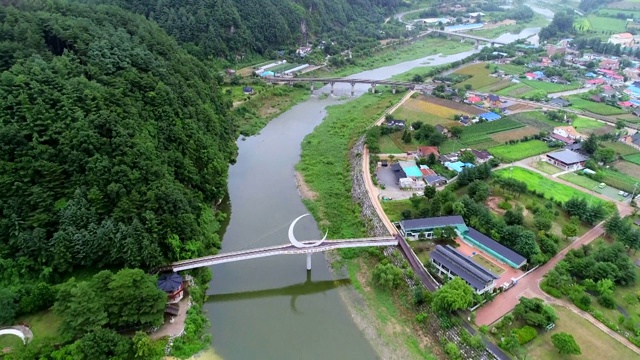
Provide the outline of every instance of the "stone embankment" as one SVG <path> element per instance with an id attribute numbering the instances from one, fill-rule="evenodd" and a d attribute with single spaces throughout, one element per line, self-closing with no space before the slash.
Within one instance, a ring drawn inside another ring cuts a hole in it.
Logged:
<path id="1" fill-rule="evenodd" d="M 364 176 L 370 176 L 363 171 L 363 161 L 362 157 L 365 152 L 364 144 L 365 140 L 363 135 L 350 150 L 350 158 L 352 185 L 351 195 L 354 201 L 360 205 L 362 217 L 366 225 L 368 236 L 387 236 L 389 232 L 376 210 L 366 188 Z M 436 314 L 426 307 L 422 307 L 421 311 L 427 314 L 425 325 L 428 332 L 435 335 L 435 341 L 445 340 L 456 344 L 462 352 L 464 358 L 485 359 L 495 359 L 494 355 L 485 348 L 478 349 L 470 347 L 462 340 L 465 336 L 460 334 L 467 331 L 460 326 L 450 326 L 446 330 Z M 388 247 L 383 251 L 386 257 L 403 271 L 404 278 L 409 288 L 413 289 L 417 286 L 423 286 L 416 278 L 415 274 L 397 247 Z"/>

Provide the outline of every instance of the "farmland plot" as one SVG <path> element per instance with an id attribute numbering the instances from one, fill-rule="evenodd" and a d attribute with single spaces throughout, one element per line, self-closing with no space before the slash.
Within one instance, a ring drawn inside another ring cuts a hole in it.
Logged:
<path id="1" fill-rule="evenodd" d="M 541 131 L 531 126 L 525 126 L 525 127 L 508 131 L 504 131 L 497 133 L 491 134 L 490 138 L 497 142 L 502 143 L 513 140 L 519 140 L 525 137 L 525 136 L 529 137 L 537 134 Z"/>

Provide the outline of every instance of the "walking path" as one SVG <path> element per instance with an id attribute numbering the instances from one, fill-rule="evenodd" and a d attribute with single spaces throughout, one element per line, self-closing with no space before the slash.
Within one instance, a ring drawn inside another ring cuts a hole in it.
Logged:
<path id="1" fill-rule="evenodd" d="M 0 329 L 0 335 L 13 335 L 19 337 L 25 344 L 29 342 L 33 339 L 33 334 L 30 328 L 26 326 L 22 325 L 15 325 L 17 326 L 8 327 Z"/>

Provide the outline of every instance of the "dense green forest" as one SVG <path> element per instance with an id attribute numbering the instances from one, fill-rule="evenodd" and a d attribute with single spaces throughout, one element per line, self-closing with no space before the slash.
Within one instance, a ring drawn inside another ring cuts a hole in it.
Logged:
<path id="1" fill-rule="evenodd" d="M 296 44 L 301 45 L 307 40 L 311 41 L 316 36 L 323 34 L 335 41 L 353 46 L 367 39 L 385 36 L 379 32 L 379 24 L 404 3 L 400 0 L 141 0 L 137 1 L 123 0 L 77 0 L 87 3 L 116 5 L 144 16 L 155 21 L 164 29 L 181 43 L 193 54 L 203 58 L 213 56 L 226 58 L 230 60 L 254 53 L 262 54 Z"/>
<path id="2" fill-rule="evenodd" d="M 60 1 L 13 0 L 14 7 L 0 7 L 0 258 L 0 282 L 13 284 L 30 277 L 53 283 L 63 280 L 65 275 L 83 269 L 131 267 L 150 268 L 168 261 L 210 253 L 219 245 L 217 217 L 211 207 L 226 194 L 228 164 L 236 157 L 236 130 L 228 111 L 230 104 L 218 93 L 217 80 L 203 64 L 184 50 L 159 27 L 140 16 L 115 7 L 97 7 Z"/>

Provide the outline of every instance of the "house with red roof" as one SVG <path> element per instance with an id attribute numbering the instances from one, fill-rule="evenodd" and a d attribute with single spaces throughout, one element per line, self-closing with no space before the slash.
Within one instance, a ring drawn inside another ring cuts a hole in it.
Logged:
<path id="1" fill-rule="evenodd" d="M 435 146 L 419 146 L 417 150 L 417 153 L 418 157 L 427 157 L 431 154 L 433 154 L 437 157 L 441 156 L 440 155 L 437 147 Z"/>
<path id="2" fill-rule="evenodd" d="M 606 82 L 605 79 L 601 78 L 597 78 L 595 79 L 591 79 L 586 81 L 586 84 L 593 86 L 601 85 L 605 83 Z"/>
<path id="3" fill-rule="evenodd" d="M 477 103 L 482 102 L 482 99 L 479 97 L 474 95 L 467 98 L 468 102 L 473 103 Z"/>

